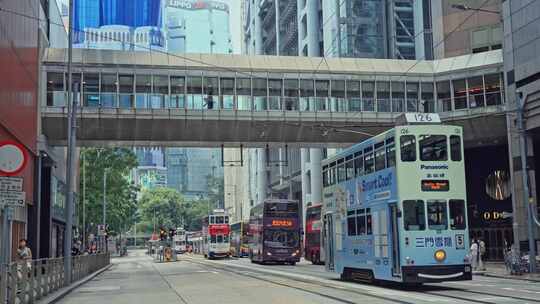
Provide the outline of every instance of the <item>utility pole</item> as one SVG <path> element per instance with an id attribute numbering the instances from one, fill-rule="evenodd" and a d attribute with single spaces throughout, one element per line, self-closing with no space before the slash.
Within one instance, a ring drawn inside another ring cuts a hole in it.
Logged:
<path id="1" fill-rule="evenodd" d="M 72 260 L 71 256 L 72 242 L 73 216 L 74 192 L 75 168 L 74 164 L 76 152 L 76 115 L 77 101 L 72 92 L 73 87 L 72 76 L 72 51 L 73 29 L 73 0 L 69 0 L 69 22 L 68 45 L 68 120 L 68 139 L 66 175 L 66 200 L 65 217 L 66 223 L 64 241 L 64 281 L 65 285 L 71 284 L 72 280 Z M 75 84 L 75 90 L 77 93 L 78 84 Z"/>
<path id="2" fill-rule="evenodd" d="M 107 231 L 106 226 L 106 193 L 107 175 L 107 171 L 108 170 L 104 169 L 103 182 L 103 197 L 102 216 L 102 223 L 105 230 Z M 107 247 L 106 241 L 106 237 L 104 234 L 103 238 L 103 242 L 105 251 L 106 251 L 108 246 Z"/>
<path id="3" fill-rule="evenodd" d="M 524 120 L 524 111 L 526 99 L 523 98 L 523 92 L 517 92 L 518 102 L 518 115 L 517 120 L 519 132 L 520 144 L 521 167 L 523 188 L 523 202 L 527 209 L 528 219 L 528 230 L 529 252 L 529 261 L 530 273 L 536 273 L 536 255 L 534 231 L 532 208 L 530 208 L 530 204 L 532 204 L 532 199 L 529 188 L 529 180 L 527 164 L 527 159 L 528 153 L 526 131 Z M 515 240 L 517 243 L 519 240 Z"/>

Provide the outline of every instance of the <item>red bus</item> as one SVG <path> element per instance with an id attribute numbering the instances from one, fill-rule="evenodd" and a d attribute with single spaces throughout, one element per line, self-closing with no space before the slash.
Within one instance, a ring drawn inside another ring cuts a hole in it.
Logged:
<path id="1" fill-rule="evenodd" d="M 213 213 L 203 218 L 203 225 L 202 229 L 203 237 L 203 253 L 206 258 L 211 259 L 216 258 L 229 257 L 230 253 L 230 243 L 229 239 L 230 233 L 229 218 L 223 210 L 214 210 Z"/>
<path id="2" fill-rule="evenodd" d="M 305 254 L 305 259 L 310 261 L 314 264 L 324 264 L 324 260 L 321 256 L 321 252 L 323 252 L 321 240 L 321 231 L 322 225 L 321 218 L 322 204 L 307 207 L 306 212 L 305 242 L 304 250 Z"/>

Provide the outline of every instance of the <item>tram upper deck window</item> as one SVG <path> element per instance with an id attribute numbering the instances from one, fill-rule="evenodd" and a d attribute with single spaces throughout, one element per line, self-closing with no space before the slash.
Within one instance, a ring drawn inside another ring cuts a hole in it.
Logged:
<path id="1" fill-rule="evenodd" d="M 340 159 L 337 161 L 338 179 L 338 183 L 346 180 L 346 171 L 345 166 L 344 159 Z"/>
<path id="2" fill-rule="evenodd" d="M 412 162 L 416 161 L 416 139 L 414 135 L 404 135 L 400 137 L 401 162 Z"/>
<path id="3" fill-rule="evenodd" d="M 396 156 L 395 153 L 395 146 L 394 139 L 393 137 L 386 139 L 386 158 L 387 166 L 388 168 L 396 166 L 395 165 Z"/>
<path id="4" fill-rule="evenodd" d="M 419 135 L 420 157 L 421 161 L 446 161 L 448 157 L 447 156 L 447 141 L 445 135 Z"/>
<path id="5" fill-rule="evenodd" d="M 353 159 L 353 155 L 350 155 L 346 157 L 346 179 L 349 180 L 354 178 L 355 177 L 354 164 Z"/>
<path id="6" fill-rule="evenodd" d="M 461 140 L 460 136 L 455 135 L 451 135 L 453 136 L 450 136 L 450 140 L 451 160 L 454 161 L 460 161 L 462 160 L 461 149 Z"/>
<path id="7" fill-rule="evenodd" d="M 449 202 L 450 220 L 450 226 L 452 230 L 462 230 L 466 228 L 465 205 L 465 204 L 464 200 L 450 200 Z"/>
<path id="8" fill-rule="evenodd" d="M 329 185 L 328 180 L 328 174 L 329 170 L 328 169 L 328 165 L 324 165 L 322 170 L 323 172 L 323 176 L 322 174 L 323 180 L 323 187 L 327 187 Z"/>
<path id="9" fill-rule="evenodd" d="M 224 224 L 224 217 L 222 216 L 216 216 L 215 219 L 215 223 L 218 224 Z"/>
<path id="10" fill-rule="evenodd" d="M 384 142 L 379 143 L 375 144 L 375 171 L 383 170 L 386 166 L 385 151 Z"/>
<path id="11" fill-rule="evenodd" d="M 366 233 L 367 235 L 371 235 L 372 233 L 372 217 L 370 208 L 366 208 L 365 215 L 366 213 Z"/>
<path id="12" fill-rule="evenodd" d="M 369 174 L 373 172 L 375 168 L 374 163 L 373 148 L 371 147 L 367 147 L 369 148 L 364 149 L 364 170 L 365 174 Z"/>
<path id="13" fill-rule="evenodd" d="M 425 230 L 425 213 L 424 202 L 421 200 L 404 200 L 403 203 L 404 225 L 405 230 L 410 231 L 418 231 Z"/>
<path id="14" fill-rule="evenodd" d="M 224 216 L 224 223 L 227 224 L 229 223 L 229 217 L 228 216 Z"/>
<path id="15" fill-rule="evenodd" d="M 427 200 L 428 225 L 430 230 L 445 230 L 448 228 L 447 217 L 447 206 L 445 200 Z"/>
<path id="16" fill-rule="evenodd" d="M 362 152 L 357 152 L 354 154 L 355 160 L 354 158 L 355 172 L 355 176 L 362 176 L 363 174 L 363 159 Z"/>
<path id="17" fill-rule="evenodd" d="M 209 221 L 210 224 L 215 224 L 215 217 L 214 216 L 210 216 Z"/>

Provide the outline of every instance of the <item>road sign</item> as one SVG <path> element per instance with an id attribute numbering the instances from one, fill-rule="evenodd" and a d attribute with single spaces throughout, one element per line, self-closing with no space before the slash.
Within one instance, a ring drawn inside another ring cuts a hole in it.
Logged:
<path id="1" fill-rule="evenodd" d="M 19 191 L 0 191 L 0 203 L 1 205 L 24 206 L 25 202 L 25 192 Z"/>
<path id="2" fill-rule="evenodd" d="M 20 144 L 14 141 L 4 141 L 0 143 L 0 174 L 11 176 L 20 173 L 24 168 L 27 162 L 27 155 L 24 147 Z"/>
<path id="3" fill-rule="evenodd" d="M 106 229 L 105 225 L 101 224 L 99 224 L 98 226 L 97 224 L 98 236 L 105 236 L 106 234 Z"/>
<path id="4" fill-rule="evenodd" d="M 23 191 L 23 178 L 19 177 L 1 177 L 0 175 L 0 191 Z"/>

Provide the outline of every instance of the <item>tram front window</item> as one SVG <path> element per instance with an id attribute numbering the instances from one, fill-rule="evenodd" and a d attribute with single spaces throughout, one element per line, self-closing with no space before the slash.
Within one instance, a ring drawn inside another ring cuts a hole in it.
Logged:
<path id="1" fill-rule="evenodd" d="M 277 230 L 273 229 L 269 229 L 264 231 L 264 237 L 265 241 L 264 242 L 265 246 L 268 246 L 272 248 L 292 248 L 298 246 L 298 235 L 292 230 L 287 230 L 281 229 Z"/>
<path id="2" fill-rule="evenodd" d="M 210 241 L 212 243 L 216 243 L 216 236 L 214 235 L 212 235 Z"/>
<path id="3" fill-rule="evenodd" d="M 217 235 L 217 243 L 223 243 L 223 235 Z"/>
<path id="4" fill-rule="evenodd" d="M 418 231 L 425 230 L 425 215 L 424 202 L 421 200 L 405 200 L 403 202 L 404 224 L 405 230 L 412 231 Z"/>
<path id="5" fill-rule="evenodd" d="M 447 219 L 447 210 L 446 201 L 442 200 L 428 200 L 427 203 L 428 220 L 429 230 L 446 230 L 448 226 Z"/>
<path id="6" fill-rule="evenodd" d="M 222 216 L 216 216 L 215 219 L 215 223 L 218 224 L 223 224 L 224 222 L 224 217 Z"/>
<path id="7" fill-rule="evenodd" d="M 447 149 L 448 151 L 447 142 L 447 137 L 444 135 L 420 135 L 419 139 L 420 153 L 420 159 L 423 161 L 447 161 Z"/>
<path id="8" fill-rule="evenodd" d="M 462 230 L 466 228 L 465 205 L 465 204 L 464 200 L 450 200 L 449 202 L 450 220 L 450 226 L 452 230 Z"/>

